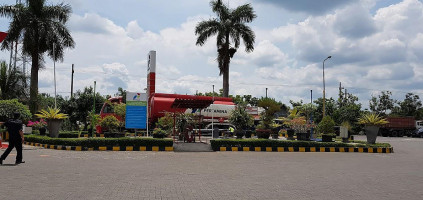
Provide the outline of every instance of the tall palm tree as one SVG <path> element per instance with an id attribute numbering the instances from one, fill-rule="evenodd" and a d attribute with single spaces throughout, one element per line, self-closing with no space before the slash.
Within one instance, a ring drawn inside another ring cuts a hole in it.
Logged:
<path id="1" fill-rule="evenodd" d="M 196 45 L 204 45 L 207 39 L 212 36 L 217 35 L 218 66 L 220 71 L 220 75 L 223 75 L 223 96 L 228 98 L 229 92 L 229 65 L 231 60 L 239 47 L 241 38 L 244 43 L 246 52 L 252 52 L 254 49 L 255 35 L 251 28 L 244 24 L 254 21 L 253 20 L 256 16 L 251 5 L 247 4 L 240 6 L 233 10 L 224 5 L 221 0 L 214 0 L 210 2 L 212 10 L 219 17 L 205 21 L 199 22 L 196 27 L 195 34 L 198 35 Z"/>
<path id="2" fill-rule="evenodd" d="M 37 112 L 38 80 L 38 71 L 42 66 L 44 52 L 55 61 L 59 60 L 63 62 L 64 50 L 66 48 L 73 48 L 75 44 L 71 36 L 69 31 L 65 25 L 69 18 L 71 11 L 71 6 L 63 3 L 56 5 L 46 5 L 46 0 L 26 0 L 26 4 L 6 5 L 0 7 L 0 17 L 5 17 L 13 19 L 9 27 L 8 34 L 2 44 L 1 49 L 10 49 L 13 42 L 19 40 L 23 41 L 22 53 L 31 57 L 32 60 L 30 86 L 30 109 L 33 115 Z"/>
<path id="3" fill-rule="evenodd" d="M 16 99 L 21 99 L 26 98 L 26 90 L 24 85 L 25 81 L 26 78 L 24 74 L 15 67 L 11 65 L 8 67 L 5 61 L 1 61 L 0 64 L 0 99 L 4 100 L 18 98 Z"/>

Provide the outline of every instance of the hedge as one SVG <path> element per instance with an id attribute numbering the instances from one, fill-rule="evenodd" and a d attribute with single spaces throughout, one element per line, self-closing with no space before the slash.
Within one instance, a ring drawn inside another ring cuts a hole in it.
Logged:
<path id="1" fill-rule="evenodd" d="M 66 132 L 60 132 L 58 136 L 60 138 L 79 138 L 80 134 L 79 131 L 68 131 Z"/>
<path id="2" fill-rule="evenodd" d="M 114 146 L 132 146 L 136 147 L 145 146 L 162 146 L 169 147 L 173 146 L 173 141 L 170 139 L 164 139 L 142 138 L 51 138 L 47 136 L 28 135 L 24 138 L 28 142 L 53 145 L 72 146 L 79 146 L 91 148 L 93 147 Z"/>
<path id="3" fill-rule="evenodd" d="M 360 143 L 358 144 L 345 143 L 335 142 L 326 142 L 306 141 L 284 140 L 280 140 L 258 139 L 219 139 L 215 140 L 211 140 L 211 146 L 214 151 L 218 151 L 222 147 L 280 147 L 391 147 L 391 145 L 387 143 L 367 144 Z"/>

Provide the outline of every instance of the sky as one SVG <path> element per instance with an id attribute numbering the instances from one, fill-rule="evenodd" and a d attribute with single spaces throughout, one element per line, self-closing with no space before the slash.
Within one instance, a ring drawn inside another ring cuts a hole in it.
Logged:
<path id="1" fill-rule="evenodd" d="M 392 91 L 394 99 L 403 100 L 406 93 L 411 92 L 423 97 L 423 2 L 419 0 L 295 0 L 223 0 L 231 9 L 249 2 L 258 17 L 249 25 L 257 35 L 253 53 L 246 53 L 242 44 L 231 61 L 230 70 L 230 94 L 251 95 L 258 97 L 264 96 L 268 87 L 268 96 L 289 105 L 289 100 L 311 102 L 310 90 L 313 90 L 313 100 L 322 97 L 323 86 L 322 67 L 324 59 L 332 55 L 325 63 L 326 96 L 337 99 L 340 81 L 347 92 L 358 96 L 364 108 L 368 107 L 369 100 L 384 90 Z M 209 38 L 204 46 L 196 46 L 195 26 L 201 21 L 217 17 L 211 10 L 208 0 L 127 0 L 123 1 L 107 0 L 47 0 L 48 4 L 64 3 L 71 5 L 73 12 L 67 25 L 76 43 L 75 48 L 66 50 L 63 63 L 56 63 L 57 93 L 63 96 L 70 96 L 71 66 L 75 64 L 74 91 L 90 86 L 96 81 L 98 91 L 102 94 L 116 94 L 118 87 L 134 92 L 142 92 L 146 88 L 147 66 L 147 55 L 150 50 L 155 50 L 157 54 L 156 92 L 166 93 L 189 94 L 210 92 L 215 84 L 216 91 L 222 87 L 222 78 L 219 74 L 216 58 L 217 52 L 215 37 Z M 45 68 L 39 71 L 39 92 L 54 94 L 53 62 L 45 55 Z M 0 31 L 7 31 L 10 19 L 0 17 Z M 10 51 L 0 51 L 0 59 L 9 62 Z M 1 5 L 15 4 L 16 0 L 2 0 Z"/>

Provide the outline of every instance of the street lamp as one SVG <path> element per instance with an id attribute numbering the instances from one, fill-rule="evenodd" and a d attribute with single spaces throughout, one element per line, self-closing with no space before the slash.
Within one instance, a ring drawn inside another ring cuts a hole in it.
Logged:
<path id="1" fill-rule="evenodd" d="M 328 56 L 325 60 L 324 58 L 323 65 L 323 117 L 325 117 L 325 100 L 326 102 L 325 95 L 325 76 L 324 67 L 325 61 L 331 58 L 331 56 Z"/>

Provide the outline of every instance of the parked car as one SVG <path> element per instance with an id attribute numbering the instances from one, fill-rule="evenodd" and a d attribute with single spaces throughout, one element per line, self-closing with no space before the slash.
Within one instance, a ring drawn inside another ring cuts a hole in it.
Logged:
<path id="1" fill-rule="evenodd" d="M 419 137 L 423 138 L 423 128 L 418 128 L 420 129 L 416 129 L 413 135 L 413 137 Z"/>

